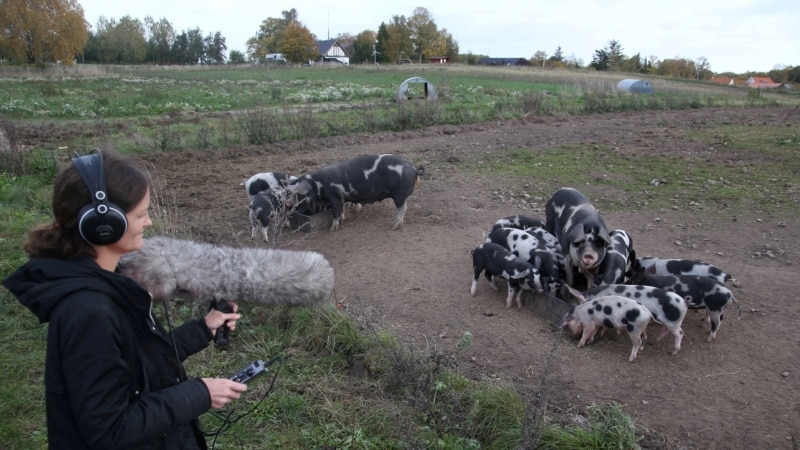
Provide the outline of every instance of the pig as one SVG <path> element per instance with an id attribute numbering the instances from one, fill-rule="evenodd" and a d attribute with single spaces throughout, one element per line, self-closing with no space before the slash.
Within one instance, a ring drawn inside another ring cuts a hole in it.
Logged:
<path id="1" fill-rule="evenodd" d="M 656 287 L 676 293 L 686 300 L 689 309 L 706 309 L 706 316 L 705 321 L 710 324 L 711 330 L 706 341 L 711 342 L 715 339 L 722 320 L 724 311 L 731 302 L 738 303 L 732 293 L 724 284 L 713 278 L 704 276 L 692 275 L 666 275 L 662 276 L 649 274 L 644 268 L 639 267 L 633 274 L 627 284 L 636 284 Z"/>
<path id="2" fill-rule="evenodd" d="M 660 341 L 667 333 L 671 333 L 674 338 L 673 350 L 671 354 L 675 355 L 680 351 L 683 335 L 682 324 L 688 311 L 687 305 L 683 298 L 673 292 L 651 286 L 616 284 L 597 286 L 582 292 L 585 300 L 611 295 L 617 295 L 629 298 L 643 304 L 651 313 L 654 320 L 662 324 L 662 329 L 656 337 L 655 342 Z"/>
<path id="3" fill-rule="evenodd" d="M 625 283 L 626 278 L 626 274 L 630 273 L 629 268 L 632 260 L 635 260 L 635 254 L 630 234 L 623 230 L 618 229 L 610 232 L 609 236 L 611 240 L 611 244 L 604 258 L 598 268 L 593 282 L 596 286 Z"/>
<path id="4" fill-rule="evenodd" d="M 258 193 L 266 190 L 284 188 L 292 181 L 296 179 L 297 177 L 288 174 L 276 172 L 262 172 L 254 175 L 241 183 L 243 184 L 249 199 L 251 202 Z"/>
<path id="5" fill-rule="evenodd" d="M 574 296 L 582 301 L 579 305 L 573 306 L 564 317 L 559 325 L 558 329 L 568 329 L 573 339 L 581 335 L 578 348 L 592 343 L 597 332 L 602 329 L 615 329 L 627 331 L 632 344 L 632 349 L 629 359 L 630 363 L 634 361 L 641 350 L 646 339 L 646 329 L 652 318 L 650 311 L 643 305 L 629 298 L 617 295 L 609 295 L 587 299 L 578 291 L 568 286 L 567 288 Z"/>
<path id="6" fill-rule="evenodd" d="M 593 280 L 592 274 L 604 259 L 611 242 L 607 228 L 601 216 L 584 194 L 572 188 L 562 188 L 553 194 L 546 204 L 545 209 L 546 218 L 545 229 L 559 240 L 565 259 L 564 267 L 566 285 L 575 287 L 575 272 L 586 275 L 587 287 L 591 287 Z"/>
<path id="7" fill-rule="evenodd" d="M 259 228 L 265 242 L 269 244 L 269 224 L 273 218 L 280 220 L 286 216 L 286 212 L 283 191 L 279 189 L 267 189 L 256 194 L 251 201 L 249 207 L 249 216 L 252 227 L 251 238 L 256 239 Z"/>
<path id="8" fill-rule="evenodd" d="M 477 283 L 481 273 L 485 271 L 485 276 L 489 283 L 490 288 L 497 291 L 496 281 L 497 277 L 506 279 L 508 284 L 508 293 L 505 307 L 510 308 L 514 299 L 516 300 L 517 308 L 521 310 L 522 304 L 521 298 L 523 290 L 542 291 L 538 272 L 533 265 L 515 256 L 505 248 L 495 243 L 482 243 L 472 251 L 473 265 L 473 278 L 470 290 L 471 297 L 476 295 Z"/>
<path id="9" fill-rule="evenodd" d="M 485 242 L 492 242 L 502 246 L 508 250 L 515 256 L 534 265 L 540 275 L 541 286 L 544 292 L 558 291 L 562 285 L 561 269 L 556 260 L 542 241 L 525 231 L 509 227 L 497 227 L 486 237 Z"/>
<path id="10" fill-rule="evenodd" d="M 388 198 L 393 200 L 397 210 L 392 226 L 393 231 L 402 227 L 407 206 L 407 198 L 413 193 L 425 171 L 424 166 L 420 165 L 416 168 L 409 162 L 399 156 L 384 154 L 380 155 L 367 155 L 329 165 L 306 174 L 291 182 L 286 189 L 290 194 L 308 198 L 312 205 L 329 205 L 332 213 L 333 220 L 330 231 L 338 230 L 346 202 L 365 204 L 381 201 Z"/>
<path id="11" fill-rule="evenodd" d="M 527 228 L 536 227 L 543 227 L 543 222 L 538 218 L 525 215 L 513 215 L 500 219 L 493 225 L 492 230 L 493 231 L 498 228 L 514 228 L 523 230 Z"/>
<path id="12" fill-rule="evenodd" d="M 656 275 L 695 275 L 711 277 L 719 281 L 724 284 L 732 277 L 714 265 L 698 261 L 686 259 L 668 259 L 646 256 L 634 260 L 634 264 L 645 268 L 649 274 Z"/>

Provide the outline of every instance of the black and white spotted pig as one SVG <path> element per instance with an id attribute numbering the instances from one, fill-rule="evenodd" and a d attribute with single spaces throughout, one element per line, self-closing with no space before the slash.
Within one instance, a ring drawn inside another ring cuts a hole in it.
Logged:
<path id="1" fill-rule="evenodd" d="M 634 361 L 643 346 L 646 339 L 646 329 L 652 318 L 650 311 L 643 305 L 626 297 L 614 295 L 585 299 L 582 294 L 570 287 L 566 287 L 574 296 L 583 302 L 573 307 L 564 317 L 559 325 L 560 329 L 568 329 L 573 339 L 581 335 L 578 347 L 591 344 L 597 332 L 603 329 L 614 329 L 627 331 L 632 344 L 632 349 L 629 361 Z"/>
<path id="2" fill-rule="evenodd" d="M 284 173 L 272 172 L 264 172 L 253 175 L 249 179 L 242 181 L 249 199 L 252 200 L 258 193 L 266 190 L 282 188 L 288 186 L 290 182 L 298 178 Z"/>
<path id="3" fill-rule="evenodd" d="M 256 194 L 250 202 L 249 209 L 251 225 L 252 225 L 251 238 L 255 240 L 259 228 L 265 242 L 269 243 L 269 237 L 268 233 L 270 223 L 273 218 L 280 218 L 284 210 L 285 199 L 283 190 L 277 189 L 267 189 Z"/>
<path id="4" fill-rule="evenodd" d="M 610 231 L 609 236 L 611 240 L 611 244 L 607 252 L 605 257 L 599 265 L 594 278 L 594 284 L 598 286 L 624 283 L 627 275 L 630 271 L 631 262 L 636 259 L 630 234 L 623 230 L 618 229 Z"/>
<path id="5" fill-rule="evenodd" d="M 491 242 L 502 246 L 508 250 L 515 256 L 532 264 L 539 271 L 541 285 L 544 292 L 558 291 L 562 284 L 561 268 L 544 243 L 530 233 L 516 228 L 506 227 L 499 227 L 492 230 L 486 238 L 484 242 Z"/>
<path id="6" fill-rule="evenodd" d="M 508 295 L 506 301 L 507 308 L 511 307 L 513 300 L 516 300 L 517 307 L 521 309 L 522 305 L 522 290 L 529 290 L 541 292 L 541 286 L 538 272 L 533 265 L 517 257 L 500 245 L 492 243 L 483 243 L 472 251 L 473 265 L 473 278 L 470 290 L 470 295 L 475 296 L 477 287 L 477 283 L 481 273 L 485 271 L 485 276 L 489 283 L 490 288 L 497 291 L 496 278 L 503 278 L 507 280 L 508 286 Z"/>
<path id="7" fill-rule="evenodd" d="M 672 354 L 676 354 L 680 351 L 683 335 L 682 324 L 688 311 L 687 305 L 683 298 L 675 293 L 651 286 L 616 284 L 609 285 L 597 286 L 583 292 L 584 299 L 589 299 L 612 295 L 617 295 L 629 298 L 642 304 L 650 311 L 656 321 L 662 324 L 662 329 L 656 337 L 655 342 L 660 341 L 668 332 L 674 336 L 674 342 Z"/>
<path id="8" fill-rule="evenodd" d="M 642 266 L 650 275 L 694 275 L 710 277 L 716 279 L 724 284 L 731 278 L 731 275 L 724 272 L 714 265 L 694 260 L 682 259 L 669 259 L 646 256 L 635 260 L 633 269 L 635 270 L 637 266 Z"/>
<path id="9" fill-rule="evenodd" d="M 636 284 L 656 287 L 676 293 L 686 300 L 689 309 L 706 309 L 706 322 L 710 323 L 711 330 L 706 342 L 713 342 L 721 324 L 724 311 L 731 301 L 737 303 L 732 293 L 724 284 L 713 278 L 695 275 L 668 275 L 660 276 L 648 274 L 642 267 L 634 271 L 628 284 Z"/>
<path id="10" fill-rule="evenodd" d="M 523 230 L 527 228 L 536 227 L 543 227 L 543 222 L 538 218 L 525 215 L 515 215 L 503 218 L 497 221 L 492 227 L 492 231 L 498 228 L 514 228 Z"/>
<path id="11" fill-rule="evenodd" d="M 604 259 L 611 242 L 607 228 L 602 218 L 586 196 L 573 188 L 564 188 L 557 191 L 547 202 L 545 208 L 546 218 L 545 229 L 558 239 L 565 258 L 564 268 L 566 284 L 575 288 L 576 276 L 576 271 L 585 275 L 589 288 L 593 282 L 592 274 Z"/>
<path id="12" fill-rule="evenodd" d="M 365 204 L 381 201 L 390 197 L 394 202 L 397 212 L 391 228 L 395 230 L 402 226 L 407 206 L 407 199 L 419 184 L 419 177 L 425 173 L 422 165 L 415 168 L 411 163 L 398 156 L 385 154 L 381 155 L 367 155 L 329 165 L 308 173 L 293 181 L 286 189 L 291 193 L 306 197 L 315 205 L 331 205 L 333 220 L 331 231 L 338 230 L 344 207 L 346 202 Z"/>

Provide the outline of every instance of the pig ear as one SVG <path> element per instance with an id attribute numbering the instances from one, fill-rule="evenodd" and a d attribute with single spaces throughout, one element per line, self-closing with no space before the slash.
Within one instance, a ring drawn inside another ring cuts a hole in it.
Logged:
<path id="1" fill-rule="evenodd" d="M 606 246 L 611 246 L 611 239 L 608 232 L 605 228 L 602 228 L 598 230 L 598 237 L 602 240 L 604 241 Z"/>
<path id="2" fill-rule="evenodd" d="M 585 231 L 581 228 L 575 229 L 575 233 L 572 238 L 572 243 L 578 243 L 584 241 L 586 238 Z"/>
<path id="3" fill-rule="evenodd" d="M 656 273 L 656 269 L 655 265 L 648 267 L 645 271 L 645 272 L 650 274 L 654 274 Z"/>
<path id="4" fill-rule="evenodd" d="M 568 285 L 564 285 L 572 295 L 582 303 L 586 300 L 583 294 L 572 287 Z"/>

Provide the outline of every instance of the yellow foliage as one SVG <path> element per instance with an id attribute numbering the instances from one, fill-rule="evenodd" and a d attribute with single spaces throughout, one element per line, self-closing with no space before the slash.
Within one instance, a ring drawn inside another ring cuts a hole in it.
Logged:
<path id="1" fill-rule="evenodd" d="M 6 57 L 14 61 L 42 65 L 46 62 L 59 62 L 65 65 L 72 65 L 76 56 L 82 53 L 88 39 L 88 31 L 82 7 L 74 0 L 5 0 L 0 3 L 0 56 Z"/>

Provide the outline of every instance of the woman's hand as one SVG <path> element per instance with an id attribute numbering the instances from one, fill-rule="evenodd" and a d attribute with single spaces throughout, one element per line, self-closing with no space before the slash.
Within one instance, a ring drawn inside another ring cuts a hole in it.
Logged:
<path id="1" fill-rule="evenodd" d="M 227 325 L 228 329 L 232 331 L 235 330 L 236 321 L 241 318 L 241 315 L 237 313 L 238 309 L 238 304 L 231 302 L 229 302 L 234 312 L 232 313 L 224 313 L 215 309 L 211 309 L 204 319 L 207 326 L 216 337 L 217 329 L 224 325 Z"/>
<path id="2" fill-rule="evenodd" d="M 221 409 L 226 405 L 239 398 L 243 392 L 247 391 L 247 385 L 222 378 L 202 378 L 209 392 L 211 400 L 211 407 L 215 409 Z"/>

